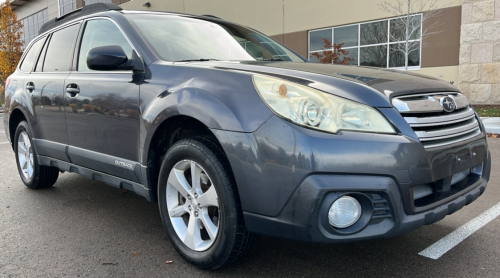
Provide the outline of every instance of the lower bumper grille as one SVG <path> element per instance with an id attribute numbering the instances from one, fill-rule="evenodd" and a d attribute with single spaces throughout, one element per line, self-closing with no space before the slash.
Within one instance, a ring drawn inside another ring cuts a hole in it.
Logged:
<path id="1" fill-rule="evenodd" d="M 371 194 L 372 198 L 373 206 L 373 214 L 372 219 L 390 218 L 391 216 L 390 209 L 387 200 L 381 197 L 380 195 L 376 194 Z"/>
<path id="2" fill-rule="evenodd" d="M 473 185 L 480 180 L 483 169 L 483 163 L 476 166 L 457 173 L 449 177 L 439 180 L 435 182 L 423 185 L 419 185 L 411 187 L 411 194 L 414 206 L 416 210 L 422 209 L 435 203 L 459 193 Z"/>

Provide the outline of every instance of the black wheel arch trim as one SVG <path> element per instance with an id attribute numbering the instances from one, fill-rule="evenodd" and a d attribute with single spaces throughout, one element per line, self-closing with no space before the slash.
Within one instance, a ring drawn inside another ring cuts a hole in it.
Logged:
<path id="1" fill-rule="evenodd" d="M 29 115 L 21 104 L 18 104 L 8 110 L 10 111 L 3 116 L 7 115 L 7 121 L 8 125 L 6 130 L 8 130 L 9 134 L 8 133 L 9 138 L 8 138 L 13 146 L 14 143 L 12 138 L 16 135 L 11 133 L 11 129 L 15 130 L 16 127 L 11 127 L 12 114 L 17 113 L 16 110 L 20 112 L 23 116 L 25 121 L 28 123 L 28 127 L 32 130 L 32 124 L 31 117 L 27 116 Z M 35 145 L 35 149 L 38 153 L 38 148 L 37 150 Z"/>

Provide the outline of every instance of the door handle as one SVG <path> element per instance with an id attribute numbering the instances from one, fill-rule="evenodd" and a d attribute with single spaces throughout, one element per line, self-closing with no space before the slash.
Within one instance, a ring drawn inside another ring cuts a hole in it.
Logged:
<path id="1" fill-rule="evenodd" d="M 26 86 L 26 91 L 27 89 L 28 93 L 32 93 L 35 89 L 35 86 L 33 82 L 28 82 Z"/>
<path id="2" fill-rule="evenodd" d="M 66 92 L 68 93 L 70 97 L 75 97 L 79 94 L 80 90 L 78 85 L 74 84 L 68 84 L 66 88 Z"/>

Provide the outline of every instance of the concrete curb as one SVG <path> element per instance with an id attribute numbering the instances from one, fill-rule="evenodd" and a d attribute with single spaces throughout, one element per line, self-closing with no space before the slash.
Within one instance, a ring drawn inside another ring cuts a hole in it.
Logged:
<path id="1" fill-rule="evenodd" d="M 483 117 L 481 119 L 485 127 L 487 133 L 493 133 L 500 134 L 500 117 Z"/>

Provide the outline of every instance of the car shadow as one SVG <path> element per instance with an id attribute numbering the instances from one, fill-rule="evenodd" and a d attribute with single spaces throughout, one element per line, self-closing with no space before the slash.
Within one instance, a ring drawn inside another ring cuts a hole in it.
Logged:
<path id="1" fill-rule="evenodd" d="M 389 270 L 393 273 L 408 273 L 412 269 L 426 269 L 431 265 L 437 265 L 443 263 L 419 256 L 418 253 L 455 228 L 438 223 L 398 237 L 350 243 L 332 244 L 317 244 L 292 241 L 262 236 L 254 251 L 241 260 L 216 271 L 216 275 L 222 277 L 248 276 L 253 277 L 294 277 L 298 276 L 315 277 L 347 276 L 360 277 L 372 276 L 376 277 L 385 276 Z M 138 240 L 142 243 L 136 249 L 149 250 L 142 255 L 151 258 L 163 258 L 177 263 L 169 268 L 183 267 L 201 276 L 210 276 L 214 273 L 199 270 L 183 261 L 171 245 L 162 228 L 160 217 L 156 203 L 149 203 L 143 197 L 108 186 L 101 182 L 88 180 L 77 175 L 67 173 L 62 175 L 53 188 L 28 192 L 33 198 L 44 199 L 44 203 L 49 205 L 40 209 L 49 213 L 55 210 L 63 212 L 57 217 L 68 218 L 78 217 L 80 225 L 97 226 L 115 235 L 120 234 L 126 237 L 123 241 L 130 242 Z M 93 236 L 92 230 L 87 230 L 82 236 Z"/>

